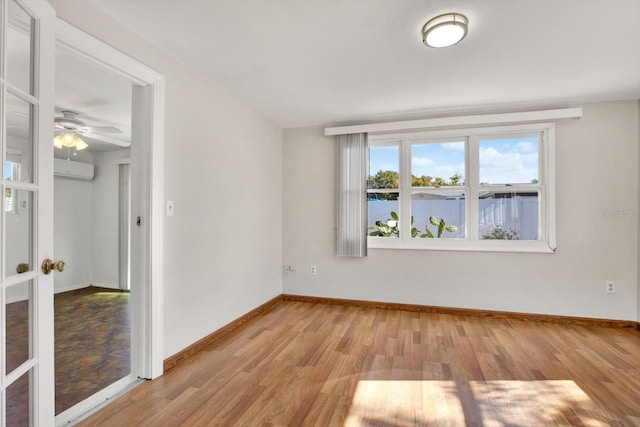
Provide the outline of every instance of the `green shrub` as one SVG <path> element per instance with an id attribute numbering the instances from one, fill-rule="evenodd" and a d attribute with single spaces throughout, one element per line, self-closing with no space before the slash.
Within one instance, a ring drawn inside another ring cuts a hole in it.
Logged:
<path id="1" fill-rule="evenodd" d="M 492 230 L 488 230 L 481 235 L 481 239 L 486 240 L 519 240 L 518 233 L 510 228 L 505 230 L 500 226 L 494 226 Z"/>

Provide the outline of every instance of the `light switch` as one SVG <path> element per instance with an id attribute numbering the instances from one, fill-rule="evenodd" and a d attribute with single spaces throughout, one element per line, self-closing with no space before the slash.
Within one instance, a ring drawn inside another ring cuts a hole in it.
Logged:
<path id="1" fill-rule="evenodd" d="M 166 216 L 174 216 L 174 201 L 170 200 L 167 200 L 166 205 Z"/>

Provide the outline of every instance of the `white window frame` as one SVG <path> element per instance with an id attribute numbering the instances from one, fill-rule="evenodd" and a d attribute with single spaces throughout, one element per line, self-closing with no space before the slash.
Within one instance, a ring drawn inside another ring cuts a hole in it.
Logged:
<path id="1" fill-rule="evenodd" d="M 400 238 L 380 237 L 368 236 L 368 249 L 406 249 L 429 250 L 478 251 L 554 253 L 556 249 L 555 192 L 555 123 L 528 124 L 488 127 L 389 134 L 369 134 L 369 147 L 400 145 L 399 173 L 399 189 L 376 190 L 376 192 L 399 192 Z M 461 239 L 441 238 L 430 239 L 424 238 L 411 238 L 410 228 L 411 206 L 411 144 L 432 140 L 443 142 L 453 139 L 459 140 L 466 139 L 465 152 L 465 185 L 455 188 L 465 192 L 465 221 L 466 237 Z M 538 240 L 483 240 L 478 237 L 479 191 L 487 188 L 500 192 L 539 191 L 538 216 Z M 538 183 L 519 186 L 479 186 L 479 140 L 484 139 L 522 136 L 522 134 L 540 135 L 538 168 L 539 172 Z"/>

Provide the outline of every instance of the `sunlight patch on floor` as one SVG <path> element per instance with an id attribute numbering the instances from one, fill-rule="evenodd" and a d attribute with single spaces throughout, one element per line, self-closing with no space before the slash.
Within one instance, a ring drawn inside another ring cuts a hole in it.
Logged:
<path id="1" fill-rule="evenodd" d="M 487 427 L 511 425 L 565 425 L 606 426 L 607 417 L 575 382 L 567 380 L 531 381 L 475 381 L 463 385 L 450 381 L 365 380 L 358 383 L 344 426 L 384 425 L 389 426 L 434 425 L 455 426 L 476 423 Z"/>

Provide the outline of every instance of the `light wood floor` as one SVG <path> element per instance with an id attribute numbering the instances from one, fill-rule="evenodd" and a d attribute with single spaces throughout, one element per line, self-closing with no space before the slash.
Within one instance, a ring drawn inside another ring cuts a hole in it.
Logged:
<path id="1" fill-rule="evenodd" d="M 315 426 L 548 426 L 552 425 L 593 426 L 640 426 L 640 333 L 627 329 L 590 327 L 512 320 L 479 318 L 282 301 L 271 311 L 257 317 L 212 346 L 177 366 L 161 378 L 143 384 L 83 422 L 81 426 Z"/>

